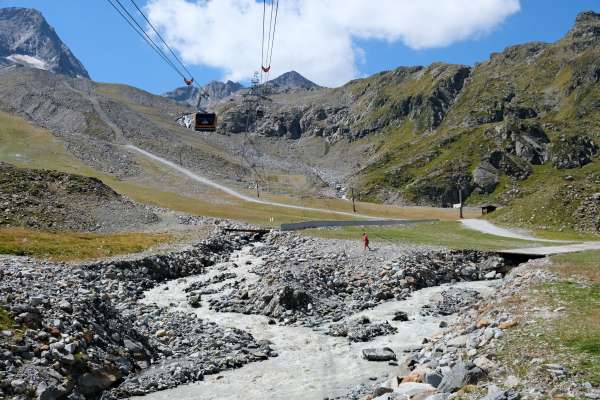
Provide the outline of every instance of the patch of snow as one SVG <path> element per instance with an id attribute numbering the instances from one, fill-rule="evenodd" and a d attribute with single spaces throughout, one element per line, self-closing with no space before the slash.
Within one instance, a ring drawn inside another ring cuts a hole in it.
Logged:
<path id="1" fill-rule="evenodd" d="M 14 62 L 22 64 L 26 64 L 31 67 L 44 70 L 48 70 L 49 68 L 46 62 L 33 56 L 17 54 L 13 54 L 5 58 Z"/>

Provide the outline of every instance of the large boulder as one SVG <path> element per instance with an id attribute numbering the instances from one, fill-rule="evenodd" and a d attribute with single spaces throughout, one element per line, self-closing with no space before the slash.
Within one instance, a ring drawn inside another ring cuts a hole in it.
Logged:
<path id="1" fill-rule="evenodd" d="M 437 389 L 443 392 L 454 392 L 469 384 L 475 384 L 484 374 L 480 368 L 476 367 L 469 369 L 467 367 L 464 363 L 458 362 L 449 372 L 444 375 L 442 380 Z"/>
<path id="2" fill-rule="evenodd" d="M 371 348 L 363 349 L 362 352 L 363 358 L 369 361 L 393 361 L 397 359 L 396 355 L 393 350 L 387 347 L 381 348 Z"/>
<path id="3" fill-rule="evenodd" d="M 544 164 L 548 159 L 548 146 L 550 141 L 539 123 L 512 119 L 507 119 L 504 123 L 498 126 L 495 130 L 495 137 L 498 144 L 502 145 L 507 153 L 512 154 L 532 164 L 537 165 Z"/>
<path id="4" fill-rule="evenodd" d="M 588 136 L 580 135 L 577 135 L 569 137 L 562 136 L 557 142 L 552 144 L 550 152 L 550 157 L 553 164 L 557 169 L 574 168 L 581 167 L 591 162 L 593 158 L 597 153 L 599 149 L 598 145 Z"/>
<path id="5" fill-rule="evenodd" d="M 499 170 L 495 167 L 488 161 L 482 161 L 478 167 L 474 170 L 472 174 L 473 178 L 473 183 L 477 186 L 479 190 L 485 193 L 492 193 L 498 184 L 499 180 L 498 173 L 499 175 Z"/>

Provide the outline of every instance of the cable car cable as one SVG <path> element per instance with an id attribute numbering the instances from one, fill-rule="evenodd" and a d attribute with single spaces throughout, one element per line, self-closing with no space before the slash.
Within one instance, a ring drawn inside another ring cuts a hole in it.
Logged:
<path id="1" fill-rule="evenodd" d="M 263 72 L 262 68 L 264 64 L 264 52 L 265 32 L 265 24 L 266 4 L 266 0 L 263 0 L 263 7 L 262 28 L 261 49 L 261 76 L 260 83 L 262 83 L 263 76 Z"/>
<path id="2" fill-rule="evenodd" d="M 278 14 L 278 8 L 279 0 L 272 0 L 275 1 L 275 16 L 272 31 L 272 36 L 270 40 L 270 44 L 271 48 L 270 48 L 268 64 L 269 71 L 267 71 L 267 81 L 270 72 L 270 68 L 272 63 L 272 57 L 274 44 L 276 27 Z"/>
<path id="3" fill-rule="evenodd" d="M 187 68 L 177 55 L 150 21 L 148 17 L 144 13 L 136 3 L 134 0 L 130 0 L 130 1 L 142 16 L 157 36 L 167 48 L 173 56 L 178 62 L 189 76 L 195 81 L 193 75 Z"/>
<path id="4" fill-rule="evenodd" d="M 155 42 L 151 40 L 147 34 L 143 30 L 127 10 L 123 6 L 119 1 L 120 0 L 115 0 L 124 10 L 129 16 L 129 18 L 114 4 L 112 0 L 107 0 L 110 5 L 114 8 L 129 25 L 166 63 L 180 76 L 185 79 L 186 79 L 185 75 L 181 72 L 167 56 L 163 53 Z M 136 28 L 132 22 L 132 20 L 138 27 Z"/>

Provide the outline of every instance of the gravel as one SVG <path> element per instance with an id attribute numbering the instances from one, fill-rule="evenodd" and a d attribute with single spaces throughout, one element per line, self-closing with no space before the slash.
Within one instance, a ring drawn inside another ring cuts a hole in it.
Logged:
<path id="1" fill-rule="evenodd" d="M 73 398 L 95 398 L 104 393 L 105 398 L 122 397 L 154 391 L 201 379 L 205 375 L 267 358 L 272 353 L 268 342 L 256 342 L 250 334 L 236 329 L 226 329 L 188 314 L 138 303 L 144 291 L 164 281 L 202 273 L 254 238 L 217 234 L 213 238 L 174 252 L 119 258 L 99 262 L 80 264 L 55 263 L 19 257 L 0 257 L 0 307 L 13 316 L 14 321 L 0 337 L 0 397 L 36 392 L 40 398 L 58 398 L 69 394 Z"/>

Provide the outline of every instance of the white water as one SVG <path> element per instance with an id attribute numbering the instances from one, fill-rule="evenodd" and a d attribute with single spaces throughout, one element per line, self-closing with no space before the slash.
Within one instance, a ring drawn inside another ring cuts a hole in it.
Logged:
<path id="1" fill-rule="evenodd" d="M 126 145 L 125 147 L 163 164 L 166 165 L 193 180 L 203 184 L 217 189 L 225 193 L 244 201 L 273 206 L 310 211 L 349 216 L 354 217 L 359 217 L 367 219 L 375 219 L 375 217 L 366 215 L 340 211 L 295 205 L 263 200 L 246 195 L 203 176 L 201 176 L 183 167 L 161 157 L 139 148 L 133 145 Z"/>
<path id="2" fill-rule="evenodd" d="M 394 335 L 376 338 L 368 343 L 348 343 L 347 339 L 331 337 L 304 327 L 299 327 L 268 325 L 268 318 L 260 315 L 246 315 L 235 313 L 222 313 L 207 309 L 209 295 L 203 296 L 201 308 L 193 309 L 187 305 L 184 288 L 194 281 L 209 279 L 220 272 L 217 265 L 206 275 L 168 282 L 147 292 L 143 301 L 195 313 L 201 318 L 213 321 L 224 327 L 235 327 L 251 332 L 257 340 L 268 339 L 279 356 L 265 361 L 248 364 L 242 368 L 223 372 L 216 375 L 206 376 L 204 381 L 150 394 L 144 398 L 164 400 L 205 400 L 212 399 L 227 400 L 242 399 L 249 400 L 280 399 L 293 400 L 320 399 L 344 394 L 357 385 L 368 382 L 370 377 L 384 378 L 399 367 L 389 366 L 386 362 L 370 362 L 361 358 L 361 349 L 386 346 L 392 348 L 401 359 L 403 350 L 418 346 L 424 337 L 429 337 L 441 331 L 438 318 L 419 316 L 419 310 L 448 286 L 429 288 L 414 293 L 411 298 L 403 301 L 391 301 L 350 317 L 365 315 L 373 321 L 389 320 L 399 331 Z M 259 277 L 248 271 L 255 265 L 264 261 L 250 254 L 251 246 L 247 246 L 231 258 L 240 268 L 229 267 L 228 271 L 235 271 L 239 278 L 244 277 L 251 283 Z M 479 290 L 485 296 L 492 294 L 493 281 L 461 283 L 455 286 Z M 408 312 L 412 320 L 405 322 L 390 321 L 394 313 L 400 310 Z M 222 282 L 212 287 L 218 288 L 226 283 Z M 446 317 L 446 321 L 452 321 L 453 317 Z M 246 265 L 246 261 L 250 261 L 253 265 Z M 218 296 L 226 292 L 220 290 Z"/>

